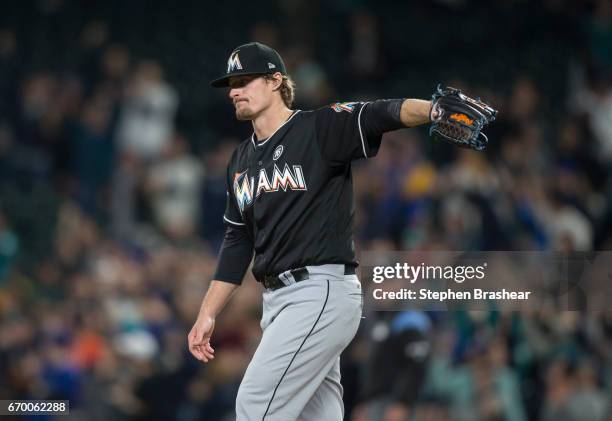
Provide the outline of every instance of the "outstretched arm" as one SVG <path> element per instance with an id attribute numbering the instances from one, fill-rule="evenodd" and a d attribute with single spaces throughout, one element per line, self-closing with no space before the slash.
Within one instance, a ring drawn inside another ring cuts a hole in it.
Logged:
<path id="1" fill-rule="evenodd" d="M 407 98 L 391 99 L 382 99 L 366 102 L 353 102 L 335 103 L 317 110 L 315 116 L 316 138 L 324 158 L 333 165 L 343 165 L 356 159 L 376 157 L 384 133 L 408 127 L 413 127 L 431 123 L 430 135 L 450 142 L 458 146 L 482 150 L 486 144 L 486 136 L 480 131 L 484 126 L 495 119 L 496 111 L 484 103 L 467 97 L 458 90 L 438 87 L 431 100 Z"/>
<path id="2" fill-rule="evenodd" d="M 442 88 L 440 84 L 432 96 L 432 101 L 416 99 L 403 99 L 379 100 L 369 103 L 365 109 L 362 122 L 365 134 L 376 140 L 383 133 L 403 127 L 411 127 L 431 123 L 430 134 L 434 139 L 443 140 L 458 146 L 478 150 L 484 150 L 488 141 L 482 131 L 483 127 L 495 120 L 497 114 L 496 110 L 478 98 L 471 98 L 454 88 Z"/>
<path id="3" fill-rule="evenodd" d="M 369 140 L 373 139 L 378 143 L 383 133 L 407 127 L 413 127 L 430 123 L 430 114 L 432 106 L 432 102 L 427 100 L 405 98 L 403 99 L 381 99 L 370 102 L 364 105 L 361 118 L 358 122 Z"/>
<path id="4" fill-rule="evenodd" d="M 401 106 L 400 115 L 400 119 L 403 124 L 408 127 L 412 127 L 430 123 L 430 113 L 432 105 L 431 101 L 416 99 L 405 99 Z"/>

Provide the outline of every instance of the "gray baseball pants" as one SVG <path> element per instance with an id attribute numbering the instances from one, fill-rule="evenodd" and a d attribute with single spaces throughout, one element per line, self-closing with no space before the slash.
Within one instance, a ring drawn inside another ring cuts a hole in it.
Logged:
<path id="1" fill-rule="evenodd" d="M 289 285 L 274 291 L 265 290 L 263 294 L 263 314 L 261 322 L 263 333 L 260 343 L 246 371 L 238 392 L 236 404 L 237 421 L 341 421 L 344 415 L 343 390 L 340 381 L 340 354 L 355 336 L 362 315 L 362 293 L 360 283 L 356 275 L 344 275 L 344 265 L 331 264 L 318 266 L 307 266 L 310 278 L 297 283 L 285 272 Z"/>

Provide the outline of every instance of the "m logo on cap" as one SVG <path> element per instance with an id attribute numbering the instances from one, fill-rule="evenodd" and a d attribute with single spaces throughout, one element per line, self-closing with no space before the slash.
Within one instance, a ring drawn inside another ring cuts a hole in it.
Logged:
<path id="1" fill-rule="evenodd" d="M 228 60 L 227 67 L 227 73 L 229 73 L 237 69 L 242 70 L 243 68 L 240 61 L 238 53 L 238 51 L 236 51 L 236 52 L 232 54 Z"/>

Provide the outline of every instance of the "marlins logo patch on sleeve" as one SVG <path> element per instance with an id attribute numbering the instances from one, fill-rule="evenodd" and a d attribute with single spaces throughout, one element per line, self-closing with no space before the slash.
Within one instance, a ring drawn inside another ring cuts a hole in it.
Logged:
<path id="1" fill-rule="evenodd" d="M 351 113 L 354 111 L 354 108 L 357 103 L 358 105 L 358 102 L 346 102 L 342 103 L 336 103 L 331 105 L 331 107 L 334 111 L 339 113 L 340 112 L 345 111 Z"/>

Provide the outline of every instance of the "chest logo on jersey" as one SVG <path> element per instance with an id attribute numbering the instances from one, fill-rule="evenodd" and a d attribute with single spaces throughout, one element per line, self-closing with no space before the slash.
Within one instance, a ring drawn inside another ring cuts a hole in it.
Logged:
<path id="1" fill-rule="evenodd" d="M 282 154 L 284 149 L 282 145 L 278 145 L 274 151 L 273 156 L 273 160 L 276 161 Z"/>
<path id="2" fill-rule="evenodd" d="M 290 167 L 286 162 L 282 171 L 275 163 L 270 178 L 265 168 L 260 169 L 256 181 L 254 176 L 248 178 L 248 170 L 239 173 L 235 173 L 233 187 L 235 195 L 240 211 L 243 212 L 245 208 L 251 205 L 254 199 L 264 193 L 269 193 L 281 191 L 286 192 L 289 190 L 302 191 L 307 191 L 306 182 L 301 164 Z"/>

